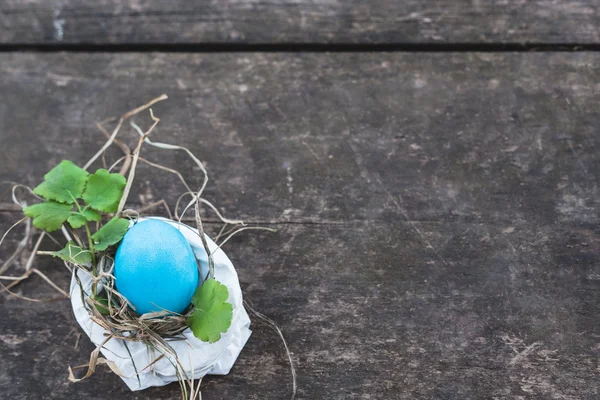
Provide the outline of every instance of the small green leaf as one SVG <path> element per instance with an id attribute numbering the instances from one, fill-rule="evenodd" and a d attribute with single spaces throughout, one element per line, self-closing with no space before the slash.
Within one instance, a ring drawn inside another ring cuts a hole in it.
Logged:
<path id="1" fill-rule="evenodd" d="M 108 300 L 105 293 L 103 292 L 92 297 L 96 302 L 101 304 L 94 304 L 95 307 L 101 315 L 110 315 L 110 312 L 108 306 Z"/>
<path id="2" fill-rule="evenodd" d="M 124 176 L 117 173 L 110 173 L 104 169 L 98 169 L 95 173 L 89 176 L 86 188 L 83 194 L 83 198 L 88 205 L 97 210 L 104 212 L 116 212 L 126 184 L 126 180 Z"/>
<path id="3" fill-rule="evenodd" d="M 63 204 L 52 201 L 49 201 L 37 204 L 24 208 L 23 211 L 26 216 L 33 218 L 33 223 L 35 227 L 50 232 L 60 229 L 63 223 L 71 216 L 72 208 L 72 204 Z"/>
<path id="4" fill-rule="evenodd" d="M 88 209 L 80 213 L 73 213 L 67 220 L 71 226 L 76 229 L 81 227 L 86 224 L 87 221 L 101 221 L 101 214 L 94 210 Z"/>
<path id="5" fill-rule="evenodd" d="M 214 279 L 210 278 L 205 281 L 196 291 L 192 299 L 192 303 L 195 308 L 191 315 L 187 318 L 186 323 L 191 329 L 195 337 L 205 342 L 213 343 L 217 341 L 221 338 L 221 333 L 225 333 L 229 328 L 232 322 L 233 310 L 232 305 L 226 301 L 229 295 L 227 287 Z"/>
<path id="6" fill-rule="evenodd" d="M 50 253 L 52 255 L 74 264 L 85 265 L 90 265 L 92 261 L 91 251 L 80 247 L 76 245 L 73 241 L 69 241 L 65 247 L 59 251 Z"/>
<path id="7" fill-rule="evenodd" d="M 82 212 L 87 221 L 92 221 L 99 222 L 101 219 L 101 215 L 100 213 L 96 211 L 91 209 L 88 209 Z"/>
<path id="8" fill-rule="evenodd" d="M 86 222 L 86 220 L 82 215 L 73 213 L 67 220 L 71 227 L 75 229 L 82 227 Z"/>
<path id="9" fill-rule="evenodd" d="M 92 239 L 94 243 L 95 248 L 100 251 L 106 250 L 108 247 L 117 243 L 123 238 L 129 227 L 129 221 L 123 218 L 113 217 L 109 222 L 92 235 Z"/>
<path id="10" fill-rule="evenodd" d="M 44 176 L 44 181 L 34 189 L 34 193 L 48 200 L 54 200 L 58 202 L 72 204 L 74 200 L 82 195 L 88 175 L 86 171 L 76 165 L 72 161 L 64 160 Z"/>

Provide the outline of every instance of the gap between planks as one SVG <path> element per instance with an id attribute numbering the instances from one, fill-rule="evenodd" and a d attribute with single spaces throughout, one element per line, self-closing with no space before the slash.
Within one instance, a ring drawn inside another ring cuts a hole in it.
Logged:
<path id="1" fill-rule="evenodd" d="M 128 52 L 201 53 L 237 52 L 244 53 L 256 52 L 265 53 L 327 53 L 402 52 L 596 52 L 600 51 L 600 43 L 540 43 L 530 42 L 516 43 L 508 42 L 504 43 L 354 43 L 110 43 L 106 44 L 82 43 L 0 43 L 0 52 L 81 52 L 85 53 L 100 52 L 110 52 L 117 53 Z"/>

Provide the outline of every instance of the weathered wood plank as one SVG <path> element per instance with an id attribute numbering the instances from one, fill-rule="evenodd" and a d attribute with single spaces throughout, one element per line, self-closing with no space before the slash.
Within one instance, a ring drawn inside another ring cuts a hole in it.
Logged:
<path id="1" fill-rule="evenodd" d="M 534 42 L 541 43 L 598 43 L 600 19 L 595 2 L 588 0 L 547 0 L 525 1 L 463 0 L 405 1 L 376 0 L 367 2 L 358 0 L 340 2 L 334 1 L 196 1 L 178 0 L 166 2 L 147 2 L 108 0 L 81 1 L 1 0 L 0 5 L 0 41 L 6 43 L 313 43 L 485 43 L 493 42 L 510 43 Z"/>
<path id="2" fill-rule="evenodd" d="M 467 54 L 207 55 L 159 54 L 83 55 L 61 54 L 38 56 L 31 54 L 2 55 L 0 134 L 3 142 L 0 180 L 15 180 L 34 186 L 46 171 L 65 157 L 83 164 L 106 140 L 94 126 L 94 121 L 119 114 L 165 92 L 172 98 L 153 107 L 161 120 L 154 139 L 178 143 L 192 149 L 208 166 L 213 182 L 207 189 L 207 196 L 229 212 L 246 219 L 265 221 L 316 221 L 386 220 L 404 207 L 412 220 L 525 222 L 524 214 L 546 223 L 567 221 L 598 222 L 597 206 L 598 135 L 597 78 L 599 69 L 592 54 L 549 55 Z M 141 166 L 134 204 L 166 198 L 172 206 L 184 188 L 168 174 Z M 160 152 L 146 147 L 148 157 L 181 170 L 192 186 L 200 186 L 201 178 L 182 152 Z M 137 134 L 128 126 L 123 137 L 132 147 L 137 141 Z M 144 127 L 151 122 L 146 114 L 136 120 Z M 121 154 L 116 149 L 108 155 L 115 159 Z M 577 189 L 566 183 L 577 181 Z"/>
<path id="3" fill-rule="evenodd" d="M 166 91 L 172 98 L 154 108 L 161 121 L 155 138 L 187 145 L 205 160 L 214 179 L 206 195 L 233 216 L 274 223 L 280 232 L 240 236 L 226 247 L 239 272 L 245 295 L 256 307 L 280 323 L 298 363 L 299 399 L 368 399 L 564 398 L 595 399 L 600 393 L 597 377 L 600 298 L 598 187 L 600 157 L 597 126 L 599 54 L 262 54 L 216 55 L 150 54 L 3 54 L 0 87 L 4 100 L 0 104 L 1 178 L 35 184 L 49 167 L 64 157 L 83 163 L 102 142 L 91 122 L 122 112 Z M 8 398 L 131 398 L 116 376 L 103 372 L 84 383 L 70 386 L 66 380 L 65 366 L 83 363 L 91 349 L 86 339 L 73 351 L 75 340 L 64 338 L 77 332 L 66 301 L 33 305 L 4 295 L 0 300 L 0 391 Z M 287 396 L 290 389 L 284 355 L 275 334 L 255 323 L 255 333 L 230 376 L 205 380 L 206 399 L 279 399 Z M 169 176 L 139 174 L 136 205 L 165 196 L 172 203 L 181 190 Z M 183 169 L 189 182 L 200 178 L 181 154 L 149 153 L 149 157 Z M 22 285 L 22 294 L 47 298 L 55 293 L 38 279 Z M 141 399 L 177 397 L 178 388 L 173 385 L 136 394 Z M 65 287 L 69 279 L 58 264 L 41 260 L 39 266 Z M 13 211 L 0 213 L 0 233 L 19 215 Z"/>
<path id="4" fill-rule="evenodd" d="M 525 227 L 506 235 L 506 228 L 479 224 L 429 223 L 418 225 L 436 247 L 442 249 L 447 266 L 430 259 L 423 245 L 410 226 L 398 221 L 354 224 L 348 227 L 298 225 L 283 227 L 277 235 L 260 234 L 237 239 L 228 249 L 239 270 L 246 298 L 281 325 L 297 361 L 300 399 L 319 398 L 325 391 L 331 399 L 366 398 L 421 398 L 445 398 L 453 400 L 491 396 L 508 399 L 518 396 L 594 399 L 600 394 L 597 383 L 597 318 L 599 311 L 597 251 L 600 244 L 597 229 L 551 226 L 529 229 Z M 78 349 L 74 351 L 77 329 L 66 301 L 35 305 L 6 297 L 0 310 L 2 321 L 0 333 L 1 391 L 8 398 L 44 396 L 51 398 L 102 398 L 106 392 L 113 399 L 131 399 L 131 394 L 118 378 L 101 368 L 97 375 L 80 384 L 69 384 L 66 379 L 66 366 L 84 363 L 92 347 L 84 336 Z M 271 330 L 255 323 L 254 334 L 230 376 L 206 378 L 204 396 L 216 399 L 285 399 L 290 391 L 287 366 L 279 341 Z M 22 285 L 22 293 L 43 298 L 54 297 L 54 292 L 37 279 Z M 176 384 L 136 394 L 139 399 L 178 398 Z M 54 263 L 44 263 L 41 267 L 66 287 L 66 273 Z"/>

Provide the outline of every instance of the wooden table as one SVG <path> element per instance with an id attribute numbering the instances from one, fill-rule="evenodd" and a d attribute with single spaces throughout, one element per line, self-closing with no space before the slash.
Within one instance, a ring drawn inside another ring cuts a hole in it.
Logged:
<path id="1" fill-rule="evenodd" d="M 206 195 L 230 216 L 279 229 L 277 233 L 243 233 L 225 248 L 236 266 L 246 299 L 278 323 L 287 338 L 298 370 L 298 399 L 561 399 L 598 399 L 600 395 L 600 212 L 600 101 L 600 6 L 592 0 L 534 1 L 453 0 L 417 1 L 183 1 L 162 2 L 1 0 L 0 5 L 0 179 L 36 185 L 47 170 L 64 158 L 83 164 L 104 141 L 93 122 L 122 113 L 165 92 L 171 98 L 153 108 L 161 120 L 154 137 L 184 145 L 206 161 L 212 180 Z M 31 303 L 3 294 L 0 300 L 0 397 L 8 399 L 179 399 L 177 384 L 133 393 L 103 365 L 91 379 L 74 385 L 67 382 L 67 367 L 85 363 L 93 347 L 84 336 L 76 345 L 78 332 L 67 300 Z M 289 370 L 281 342 L 271 329 L 255 321 L 252 336 L 229 376 L 204 379 L 203 399 L 286 399 L 291 393 Z M 130 206 L 139 207 L 164 197 L 172 207 L 183 189 L 171 176 L 141 167 Z M 147 150 L 147 156 L 182 170 L 187 181 L 197 183 L 201 174 L 180 154 Z M 21 295 L 43 299 L 56 298 L 56 292 L 36 276 L 16 288 Z M 39 258 L 37 266 L 65 289 L 70 276 L 56 261 Z M 0 205 L 0 234 L 22 215 L 5 199 Z M 14 234 L 0 252 L 3 261 L 19 238 Z M 136 134 L 127 130 L 124 137 L 133 143 Z M 135 120 L 147 125 L 147 115 Z"/>

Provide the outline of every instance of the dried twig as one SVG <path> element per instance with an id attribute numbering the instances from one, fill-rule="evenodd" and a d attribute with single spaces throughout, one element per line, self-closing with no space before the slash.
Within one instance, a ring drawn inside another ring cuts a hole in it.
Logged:
<path id="1" fill-rule="evenodd" d="M 272 228 L 260 227 L 243 227 L 234 231 L 230 234 L 218 245 L 217 249 L 219 249 L 229 240 L 236 234 L 246 230 L 262 230 L 272 232 L 277 232 L 277 230 Z"/>
<path id="2" fill-rule="evenodd" d="M 116 127 L 113 131 L 108 140 L 96 154 L 84 165 L 83 169 L 87 170 L 94 161 L 110 146 L 115 138 L 118 134 L 121 127 L 125 120 L 152 106 L 154 104 L 160 101 L 165 100 L 169 97 L 164 94 L 144 105 L 136 108 L 126 113 L 120 118 L 118 123 Z"/>
<path id="3" fill-rule="evenodd" d="M 11 230 L 26 220 L 26 228 L 25 232 L 24 237 L 18 244 L 16 249 L 11 255 L 3 264 L 0 268 L 0 274 L 2 274 L 7 270 L 18 255 L 22 252 L 26 245 L 29 239 L 31 228 L 31 224 L 29 219 L 26 217 L 18 221 L 9 228 L 0 239 L 0 246 L 1 246 L 6 237 Z"/>
<path id="4" fill-rule="evenodd" d="M 244 300 L 244 306 L 255 316 L 260 320 L 270 326 L 279 336 L 283 343 L 290 366 L 290 369 L 292 377 L 292 393 L 291 400 L 294 400 L 296 395 L 297 390 L 297 386 L 296 373 L 292 355 L 290 351 L 284 336 L 281 330 L 275 322 L 261 313 L 255 310 L 248 302 Z"/>
<path id="5" fill-rule="evenodd" d="M 133 158 L 131 167 L 125 188 L 118 207 L 117 214 L 121 212 L 127 200 L 130 189 L 134 179 L 135 175 L 136 168 L 139 157 L 140 150 L 145 139 L 152 131 L 156 126 L 160 120 L 154 116 L 151 109 L 150 110 L 151 116 L 155 123 L 143 134 L 138 143 L 133 153 Z M 132 123 L 133 126 L 137 126 L 136 125 Z"/>
<path id="6" fill-rule="evenodd" d="M 173 215 L 167 203 L 164 199 L 161 199 L 161 200 L 154 202 L 143 207 L 136 211 L 138 215 L 156 207 L 162 205 L 168 213 L 169 219 L 173 219 Z"/>
<path id="7" fill-rule="evenodd" d="M 124 154 L 124 159 L 125 161 L 119 172 L 120 174 L 125 175 L 131 164 L 131 151 L 129 147 L 124 143 L 113 137 L 113 143 L 119 147 Z M 109 140 L 111 136 L 102 125 L 100 122 L 96 122 L 96 126 Z"/>

